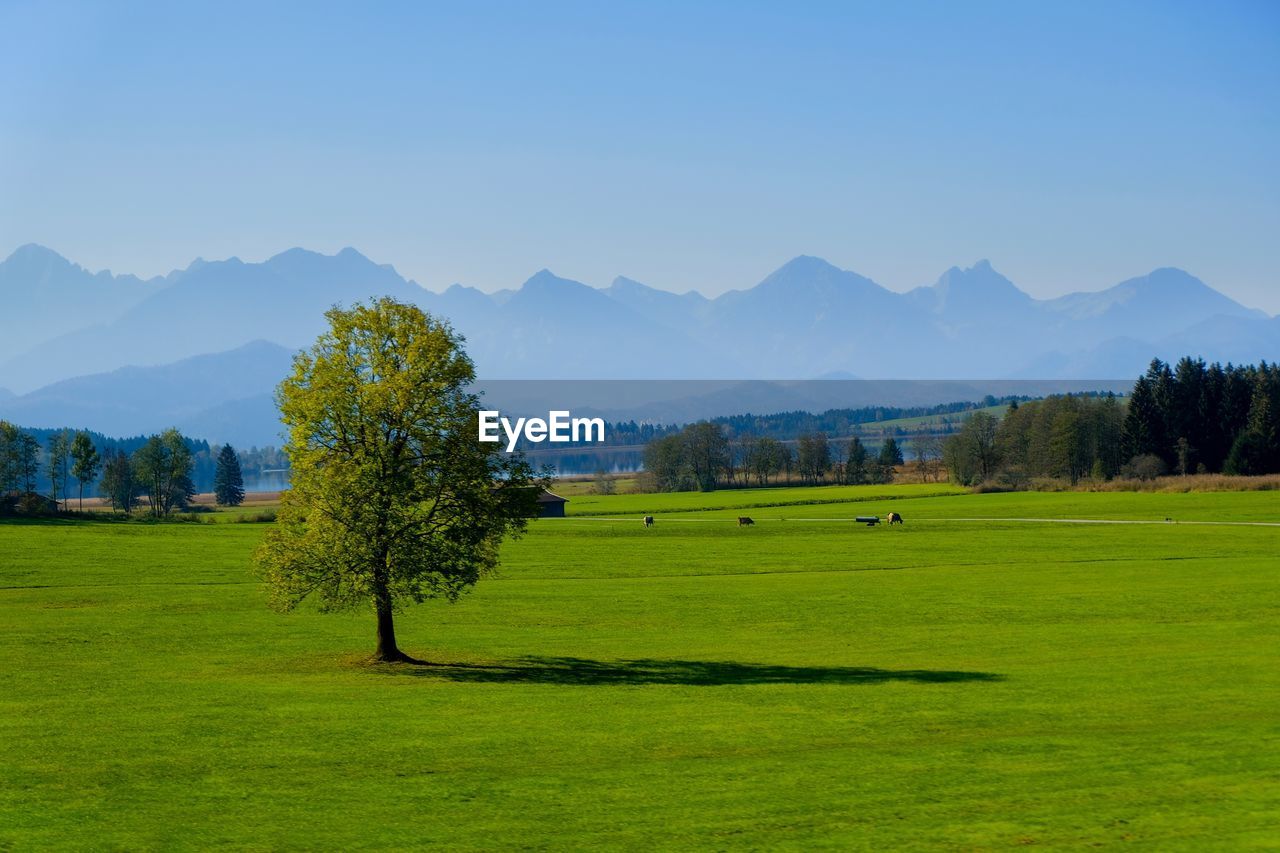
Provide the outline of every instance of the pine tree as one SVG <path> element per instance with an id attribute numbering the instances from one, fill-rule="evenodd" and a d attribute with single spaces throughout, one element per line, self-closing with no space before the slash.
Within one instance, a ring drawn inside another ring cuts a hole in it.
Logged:
<path id="1" fill-rule="evenodd" d="M 1272 407 L 1267 366 L 1263 364 L 1255 380 L 1255 387 L 1247 429 L 1238 436 L 1233 444 L 1224 469 L 1229 474 L 1254 475 L 1272 473 L 1280 469 L 1280 430 Z"/>
<path id="2" fill-rule="evenodd" d="M 888 437 L 881 447 L 878 460 L 881 465 L 890 468 L 904 464 L 904 456 L 896 441 L 893 437 Z"/>
<path id="3" fill-rule="evenodd" d="M 1151 454 L 1159 455 L 1164 435 L 1162 413 L 1158 407 L 1151 380 L 1145 376 L 1138 379 L 1131 394 L 1124 423 L 1124 436 L 1126 448 L 1126 456 L 1130 458 Z"/>
<path id="4" fill-rule="evenodd" d="M 848 449 L 846 463 L 846 481 L 852 485 L 860 485 L 868 482 L 868 472 L 867 468 L 868 452 L 858 437 L 854 436 L 851 440 Z"/>
<path id="5" fill-rule="evenodd" d="M 215 471 L 214 490 L 216 503 L 221 506 L 239 506 L 244 500 L 243 480 L 239 458 L 230 444 L 223 446 L 217 458 Z"/>

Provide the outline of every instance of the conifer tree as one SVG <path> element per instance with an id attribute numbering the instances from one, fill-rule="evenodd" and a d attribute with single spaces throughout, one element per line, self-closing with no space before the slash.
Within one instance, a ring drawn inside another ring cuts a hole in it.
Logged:
<path id="1" fill-rule="evenodd" d="M 238 456 L 231 445 L 227 444 L 222 447 L 216 462 L 214 486 L 215 501 L 220 506 L 239 506 L 244 500 L 243 478 Z"/>

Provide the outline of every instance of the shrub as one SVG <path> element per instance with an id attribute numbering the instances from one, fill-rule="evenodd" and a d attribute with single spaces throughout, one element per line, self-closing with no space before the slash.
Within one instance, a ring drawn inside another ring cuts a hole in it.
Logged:
<path id="1" fill-rule="evenodd" d="M 1127 479 L 1134 479 L 1144 481 L 1151 481 L 1165 474 L 1167 469 L 1165 463 L 1160 457 L 1153 454 L 1145 454 L 1134 457 L 1121 468 L 1121 476 Z"/>
<path id="2" fill-rule="evenodd" d="M 236 520 L 237 523 L 274 523 L 277 519 L 277 511 L 274 509 L 267 509 L 256 513 L 240 515 Z"/>

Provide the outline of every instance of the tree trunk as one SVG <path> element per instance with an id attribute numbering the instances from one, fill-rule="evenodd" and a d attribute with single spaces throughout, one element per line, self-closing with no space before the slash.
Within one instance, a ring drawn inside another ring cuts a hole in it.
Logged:
<path id="1" fill-rule="evenodd" d="M 393 612 L 388 594 L 384 590 L 375 595 L 375 608 L 377 619 L 377 646 L 374 657 L 377 661 L 388 662 L 396 662 L 409 660 L 407 656 L 399 650 L 396 640 L 393 617 Z"/>

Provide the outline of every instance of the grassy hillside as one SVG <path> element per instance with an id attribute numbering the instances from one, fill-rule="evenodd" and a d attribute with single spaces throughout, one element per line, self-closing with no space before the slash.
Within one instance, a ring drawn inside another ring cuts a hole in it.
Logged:
<path id="1" fill-rule="evenodd" d="M 957 426 L 977 412 L 983 412 L 998 418 L 1003 416 L 1008 409 L 1008 403 L 987 407 L 981 407 L 961 412 L 891 419 L 858 424 L 861 435 L 873 435 L 899 429 L 910 431 L 919 431 L 927 427 L 942 427 L 948 425 Z"/>
<path id="2" fill-rule="evenodd" d="M 542 521 L 506 549 L 503 570 L 458 604 L 415 607 L 400 619 L 401 643 L 436 666 L 365 666 L 373 641 L 370 615 L 272 614 L 248 564 L 263 524 L 159 525 L 93 523 L 0 523 L 0 849 L 416 846 L 706 848 L 1060 847 L 1135 841 L 1151 849 L 1268 847 L 1280 842 L 1275 708 L 1280 706 L 1280 597 L 1275 576 L 1280 527 L 1170 524 L 1174 520 L 1280 522 L 1280 504 L 1268 493 L 959 495 L 937 486 L 577 498 L 571 519 Z M 898 509 L 906 526 L 869 528 L 838 519 Z M 1152 524 L 1074 524 L 1009 519 L 1140 519 Z M 752 507 L 757 527 L 735 526 L 740 507 Z M 650 531 L 637 522 L 642 505 L 659 515 Z"/>

